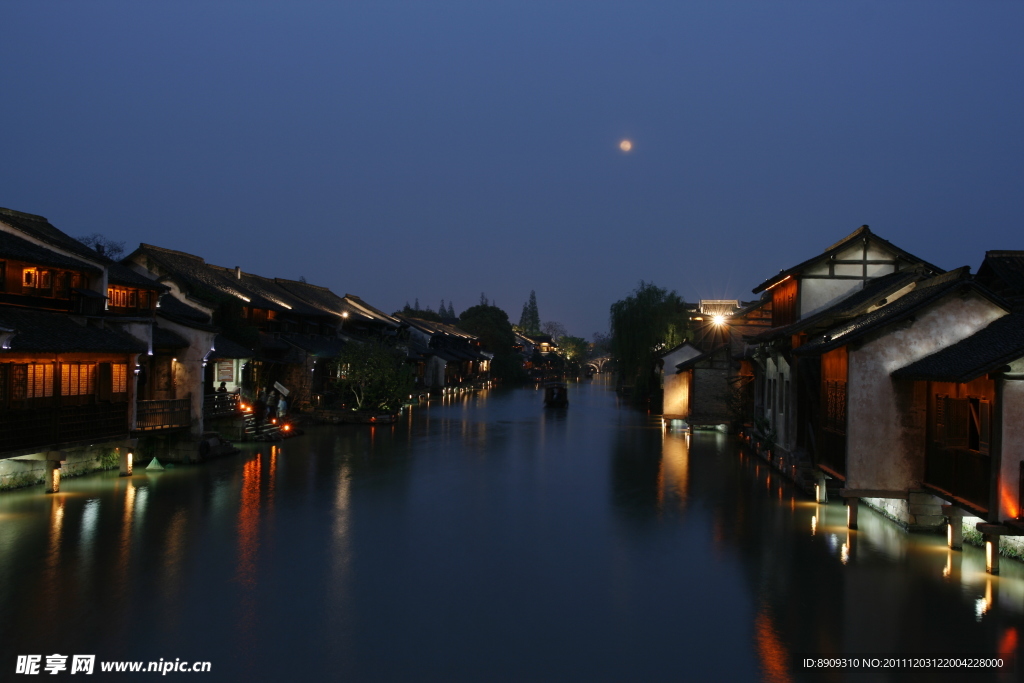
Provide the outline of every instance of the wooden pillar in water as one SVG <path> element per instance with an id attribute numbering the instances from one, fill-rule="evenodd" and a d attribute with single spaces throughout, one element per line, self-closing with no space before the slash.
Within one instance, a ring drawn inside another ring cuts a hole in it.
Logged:
<path id="1" fill-rule="evenodd" d="M 985 533 L 983 535 L 986 564 L 986 571 L 990 574 L 999 575 L 999 547 L 1000 535 L 993 533 Z"/>
<path id="2" fill-rule="evenodd" d="M 846 498 L 847 508 L 847 521 L 848 529 L 855 530 L 858 528 L 858 521 L 859 499 L 855 497 Z"/>
<path id="3" fill-rule="evenodd" d="M 124 477 L 132 475 L 133 459 L 133 451 L 129 448 L 123 447 L 119 449 L 120 461 L 120 465 L 119 476 Z"/>
<path id="4" fill-rule="evenodd" d="M 943 513 L 948 517 L 947 538 L 947 543 L 948 547 L 954 550 L 961 550 L 963 545 L 963 510 L 953 505 L 942 505 Z"/>
<path id="5" fill-rule="evenodd" d="M 58 493 L 60 489 L 61 461 L 57 460 L 47 460 L 44 475 L 44 488 L 46 493 Z"/>
<path id="6" fill-rule="evenodd" d="M 825 475 L 819 471 L 816 474 L 816 482 L 815 486 L 816 498 L 816 503 L 827 503 L 827 497 L 826 480 Z"/>

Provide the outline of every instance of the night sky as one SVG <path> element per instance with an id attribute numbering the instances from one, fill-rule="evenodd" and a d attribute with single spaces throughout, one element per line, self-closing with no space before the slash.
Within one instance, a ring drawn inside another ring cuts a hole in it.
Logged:
<path id="1" fill-rule="evenodd" d="M 0 206 L 43 215 L 72 236 L 99 232 L 134 247 L 141 241 L 197 254 L 212 263 L 274 277 L 299 278 L 357 295 L 390 312 L 415 299 L 435 308 L 443 297 L 460 312 L 487 294 L 516 321 L 531 289 L 536 290 L 542 320 L 556 320 L 581 337 L 607 329 L 608 306 L 646 279 L 687 298 L 751 298 L 750 289 L 775 272 L 812 256 L 862 224 L 939 267 L 979 266 L 986 249 L 1024 249 L 1024 2 L 716 2 L 608 3 L 494 2 L 140 3 L 0 2 L 3 164 L 0 168 Z M 629 154 L 618 149 L 623 138 L 634 142 Z"/>

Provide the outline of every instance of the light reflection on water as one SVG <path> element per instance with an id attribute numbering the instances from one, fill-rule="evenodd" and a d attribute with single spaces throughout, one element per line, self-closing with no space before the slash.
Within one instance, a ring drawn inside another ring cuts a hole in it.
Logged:
<path id="1" fill-rule="evenodd" d="M 343 670 L 346 680 L 818 680 L 793 663 L 800 654 L 996 651 L 1018 648 L 1024 603 L 1022 564 L 1004 560 L 1000 577 L 985 574 L 981 550 L 948 551 L 941 536 L 909 535 L 872 510 L 861 507 L 858 531 L 848 531 L 842 504 L 817 504 L 797 494 L 775 470 L 750 455 L 739 456 L 729 436 L 714 432 L 679 433 L 663 430 L 657 420 L 626 408 L 601 384 L 572 385 L 568 411 L 544 412 L 540 393 L 529 389 L 454 396 L 416 409 L 392 428 L 318 427 L 281 445 L 247 444 L 236 458 L 118 478 L 116 473 L 64 480 L 61 495 L 24 491 L 0 495 L 0 648 L 17 654 L 74 651 L 111 659 L 208 658 L 226 681 L 290 677 L 299 668 L 305 678 L 334 678 Z"/>

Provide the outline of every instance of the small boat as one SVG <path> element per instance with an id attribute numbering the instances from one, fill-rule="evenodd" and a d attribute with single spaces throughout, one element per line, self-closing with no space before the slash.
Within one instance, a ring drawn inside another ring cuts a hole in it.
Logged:
<path id="1" fill-rule="evenodd" d="M 544 386 L 544 402 L 546 407 L 566 407 L 568 403 L 567 387 L 565 383 L 560 381 L 547 381 Z"/>

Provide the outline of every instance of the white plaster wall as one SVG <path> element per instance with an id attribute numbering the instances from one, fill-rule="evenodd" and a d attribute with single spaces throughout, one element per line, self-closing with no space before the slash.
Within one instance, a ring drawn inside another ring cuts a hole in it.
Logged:
<path id="1" fill-rule="evenodd" d="M 683 372 L 668 374 L 664 376 L 663 401 L 663 414 L 682 419 L 688 419 L 689 413 L 690 383 L 692 371 L 688 370 Z"/>
<path id="2" fill-rule="evenodd" d="M 915 408 L 906 392 L 914 392 L 914 382 L 894 383 L 889 375 L 893 371 L 969 336 L 1003 315 L 1005 311 L 978 295 L 971 293 L 965 297 L 954 293 L 916 315 L 916 322 L 893 325 L 881 336 L 865 344 L 859 349 L 850 349 L 847 406 L 847 487 L 895 490 L 918 488 L 923 474 L 924 438 L 908 440 L 906 432 L 924 428 L 923 405 Z"/>
<path id="3" fill-rule="evenodd" d="M 444 387 L 445 381 L 445 377 L 446 361 L 436 356 L 431 356 L 427 364 L 424 376 L 424 383 L 427 388 L 439 388 Z"/>
<path id="4" fill-rule="evenodd" d="M 661 372 L 664 379 L 666 382 L 668 377 L 677 374 L 676 365 L 702 354 L 698 349 L 688 344 L 687 344 L 663 356 L 662 355 L 663 365 Z"/>
<path id="5" fill-rule="evenodd" d="M 999 491 L 999 520 L 1017 517 L 1022 509 L 1019 490 L 1020 464 L 1024 459 L 1024 379 L 1011 380 L 1003 380 L 1001 463 Z M 1024 360 L 1013 363 L 1011 369 L 1013 375 L 1024 372 Z"/>
<path id="6" fill-rule="evenodd" d="M 157 326 L 174 332 L 189 342 L 189 347 L 178 351 L 177 361 L 172 364 L 175 398 L 185 398 L 191 393 L 192 397 L 191 408 L 192 426 L 190 430 L 193 436 L 201 436 L 204 427 L 203 422 L 204 378 L 206 359 L 214 347 L 215 332 L 193 328 L 160 318 Z"/>
<path id="7" fill-rule="evenodd" d="M 831 279 L 805 279 L 800 281 L 800 316 L 804 317 L 848 295 L 853 291 L 861 289 L 864 284 L 859 280 Z"/>
<path id="8" fill-rule="evenodd" d="M 761 388 L 765 408 L 765 416 L 776 433 L 775 443 L 788 450 L 792 450 L 791 445 L 788 441 L 788 415 L 780 409 L 780 395 L 784 398 L 785 382 L 790 382 L 790 412 L 794 411 L 796 403 L 793 391 L 793 381 L 791 369 L 787 361 L 782 357 L 774 354 L 766 360 L 764 376 L 766 382 Z M 769 381 L 777 382 L 772 397 L 770 410 L 765 391 Z"/>

